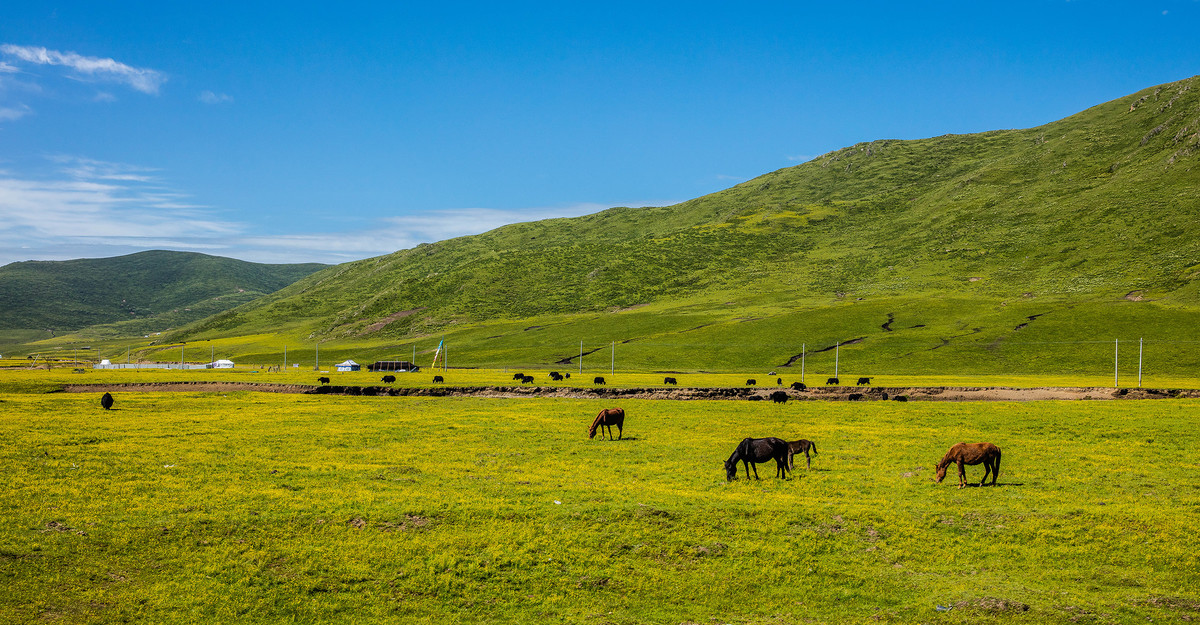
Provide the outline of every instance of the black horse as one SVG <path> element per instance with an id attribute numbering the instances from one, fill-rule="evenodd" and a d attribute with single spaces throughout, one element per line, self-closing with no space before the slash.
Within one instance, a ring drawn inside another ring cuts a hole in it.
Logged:
<path id="1" fill-rule="evenodd" d="M 730 457 L 724 463 L 728 481 L 735 479 L 737 462 L 741 460 L 746 468 L 747 480 L 749 478 L 752 465 L 774 459 L 777 465 L 777 476 L 786 479 L 788 467 L 789 446 L 787 442 L 781 439 L 773 437 L 766 438 L 745 438 L 738 445 Z M 755 479 L 759 479 L 756 466 L 753 466 Z"/>

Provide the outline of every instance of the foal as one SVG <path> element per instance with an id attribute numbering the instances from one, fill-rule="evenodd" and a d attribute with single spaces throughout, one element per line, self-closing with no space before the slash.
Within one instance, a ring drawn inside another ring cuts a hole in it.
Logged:
<path id="1" fill-rule="evenodd" d="M 788 456 L 788 464 L 789 470 L 794 470 L 793 456 L 798 453 L 803 453 L 806 457 L 806 470 L 811 469 L 811 458 L 809 454 L 810 448 L 812 454 L 815 455 L 818 453 L 814 442 L 806 439 L 800 439 L 800 440 L 788 442 L 789 449 Z"/>

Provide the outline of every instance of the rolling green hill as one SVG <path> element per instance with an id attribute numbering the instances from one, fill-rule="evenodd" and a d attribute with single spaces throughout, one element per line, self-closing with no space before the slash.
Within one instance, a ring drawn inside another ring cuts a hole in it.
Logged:
<path id="1" fill-rule="evenodd" d="M 1056 368 L 1075 366 L 1079 355 L 1047 356 L 1028 346 L 1105 341 L 1111 353 L 1111 340 L 1156 336 L 1179 363 L 1200 363 L 1189 355 L 1200 336 L 1200 282 L 1200 81 L 1192 78 L 1138 92 L 1036 128 L 903 141 L 882 140 L 851 146 L 701 198 L 663 208 L 616 208 L 589 216 L 519 224 L 325 269 L 261 299 L 196 323 L 171 337 L 174 341 L 280 332 L 289 341 L 353 344 L 360 355 L 446 333 L 467 364 L 568 362 L 582 340 L 590 350 L 618 341 L 639 367 L 775 367 L 792 363 L 801 352 L 851 341 L 864 367 L 897 372 L 958 365 L 983 370 L 1023 366 L 1048 358 Z"/>
<path id="2" fill-rule="evenodd" d="M 135 333 L 142 328 L 160 330 L 185 324 L 220 312 L 281 288 L 324 267 L 319 264 L 259 264 L 195 253 L 160 251 L 148 251 L 118 257 L 61 261 L 34 261 L 11 263 L 0 269 L 0 330 L 35 330 L 62 333 L 100 324 L 121 323 Z"/>

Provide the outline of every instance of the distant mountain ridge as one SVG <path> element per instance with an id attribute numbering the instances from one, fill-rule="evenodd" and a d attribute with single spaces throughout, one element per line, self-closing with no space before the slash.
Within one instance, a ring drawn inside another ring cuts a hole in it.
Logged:
<path id="1" fill-rule="evenodd" d="M 272 292 L 327 266 L 320 264 L 262 264 L 196 253 L 157 250 L 109 258 L 15 262 L 0 268 L 0 329 L 31 329 L 67 332 L 94 325 L 168 317 L 176 326 L 214 314 Z"/>
<path id="2" fill-rule="evenodd" d="M 1131 293 L 1188 306 L 1200 303 L 1200 91 L 1196 77 L 1135 93 L 1036 128 L 906 140 L 881 140 L 851 146 L 710 195 L 668 207 L 616 208 L 587 216 L 510 225 L 483 234 L 444 241 L 325 269 L 261 299 L 194 324 L 174 338 L 233 336 L 284 327 L 313 341 L 355 338 L 397 339 L 438 331 L 455 324 L 617 310 L 644 304 L 692 306 L 695 310 L 765 303 L 818 307 L 861 298 L 947 296 L 995 300 L 1024 297 L 1113 299 Z"/>

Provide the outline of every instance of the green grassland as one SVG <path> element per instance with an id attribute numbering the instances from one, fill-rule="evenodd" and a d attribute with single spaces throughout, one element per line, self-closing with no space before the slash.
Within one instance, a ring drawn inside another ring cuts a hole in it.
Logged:
<path id="1" fill-rule="evenodd" d="M 284 329 L 280 332 L 193 339 L 186 342 L 149 345 L 163 337 L 105 341 L 66 337 L 28 344 L 29 352 L 71 359 L 74 347 L 89 347 L 77 354 L 120 362 L 130 360 L 207 362 L 211 356 L 262 367 L 288 362 L 310 371 L 317 364 L 324 370 L 348 358 L 366 365 L 377 360 L 411 360 L 428 367 L 443 336 L 450 367 L 545 371 L 578 369 L 582 341 L 584 372 L 608 371 L 612 367 L 629 372 L 739 372 L 754 377 L 773 371 L 791 380 L 810 375 L 893 376 L 1112 377 L 1117 344 L 1121 378 L 1136 378 L 1140 346 L 1144 376 L 1194 379 L 1200 376 L 1200 310 L 1150 301 L 1047 301 L 1041 298 L 981 301 L 967 298 L 924 298 L 914 297 L 838 302 L 823 307 L 727 306 L 725 311 L 684 304 L 655 304 L 628 310 L 458 324 L 445 333 L 388 340 L 366 337 L 316 341 Z"/>
<path id="2" fill-rule="evenodd" d="M 237 393 L 118 393 L 114 411 L 100 410 L 96 394 L 18 392 L 61 373 L 9 373 L 0 395 L 0 587 L 0 622 L 449 622 L 704 623 L 883 622 L 906 623 L 1126 623 L 1200 618 L 1197 459 L 1196 401 L 969 403 L 704 402 L 628 401 L 624 441 L 588 440 L 585 429 L 603 402 L 571 399 L 375 398 Z M 781 482 L 762 464 L 762 480 L 726 482 L 720 465 L 743 435 L 815 439 L 814 467 Z M 1004 448 L 999 487 L 965 488 L 931 483 L 932 467 L 950 443 L 987 439 Z"/>
<path id="3" fill-rule="evenodd" d="M 0 372 L 0 393 L 58 392 L 68 386 L 93 385 L 97 388 L 128 384 L 258 384 L 315 388 L 322 385 L 318 378 L 328 377 L 331 385 L 386 388 L 523 387 L 530 392 L 536 389 L 594 389 L 594 376 L 604 376 L 606 387 L 615 389 L 712 388 L 744 387 L 747 380 L 753 376 L 763 394 L 774 389 L 779 379 L 785 387 L 794 382 L 804 382 L 815 387 L 823 386 L 829 375 L 809 369 L 806 378 L 790 370 L 770 376 L 737 372 L 673 373 L 678 385 L 666 385 L 663 373 L 590 367 L 580 373 L 577 369 L 561 368 L 556 370 L 573 376 L 560 381 L 551 380 L 546 372 L 533 369 L 423 369 L 416 373 L 394 372 L 395 382 L 382 383 L 383 374 L 366 371 L 340 372 L 323 367 L 319 370 L 303 367 L 275 370 L 265 366 L 240 365 L 231 369 L 181 370 L 148 369 L 99 370 L 64 367 L 32 370 L 11 368 Z M 1116 388 L 1138 388 L 1137 371 L 1114 380 L 1112 370 L 1101 374 L 1031 375 L 886 375 L 871 377 L 872 387 L 895 388 L 922 387 L 1022 388 L 1096 388 L 1100 394 Z M 1158 389 L 1200 389 L 1200 378 L 1157 374 L 1145 374 L 1141 387 Z M 512 378 L 518 372 L 534 377 L 533 384 L 521 385 Z M 841 374 L 843 386 L 854 386 L 857 376 Z M 441 376 L 445 382 L 433 383 L 433 376 Z M 12 361 L 0 361 L 1 367 Z"/>

